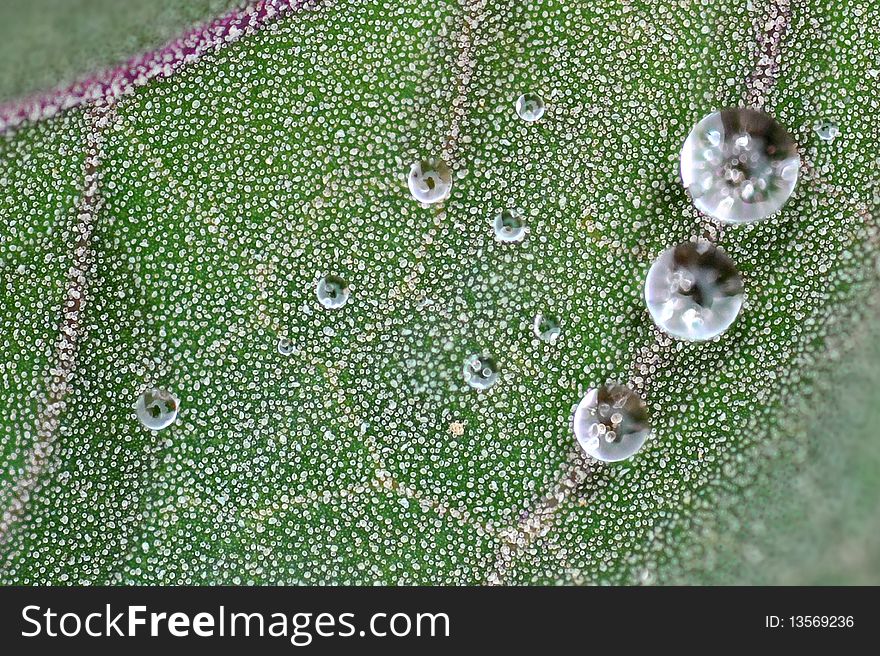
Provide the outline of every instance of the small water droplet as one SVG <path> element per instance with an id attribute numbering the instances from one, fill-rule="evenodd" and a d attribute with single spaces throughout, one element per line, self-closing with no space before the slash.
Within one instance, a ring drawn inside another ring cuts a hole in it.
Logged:
<path id="1" fill-rule="evenodd" d="M 331 309 L 338 309 L 344 306 L 348 302 L 350 295 L 350 290 L 346 281 L 342 278 L 338 276 L 330 274 L 323 277 L 317 282 L 316 289 L 316 295 L 321 305 L 326 308 Z"/>
<path id="2" fill-rule="evenodd" d="M 431 204 L 442 202 L 449 196 L 453 182 L 450 167 L 440 158 L 429 158 L 414 162 L 411 167 L 408 178 L 408 186 L 414 199 L 422 203 Z"/>
<path id="3" fill-rule="evenodd" d="M 174 423 L 178 415 L 179 407 L 179 401 L 174 394 L 162 389 L 151 388 L 144 391 L 138 398 L 136 404 L 136 414 L 140 422 L 147 428 L 153 430 L 161 430 Z"/>
<path id="4" fill-rule="evenodd" d="M 291 355 L 294 349 L 293 344 L 289 338 L 283 337 L 279 337 L 277 344 L 277 349 L 278 353 L 284 356 L 288 356 Z"/>
<path id="5" fill-rule="evenodd" d="M 686 242 L 663 251 L 650 267 L 645 284 L 645 298 L 648 309 L 655 324 L 669 335 L 691 341 L 702 341 L 714 338 L 724 332 L 735 320 L 743 304 L 743 281 L 733 262 L 721 248 L 703 240 L 697 242 Z"/>
<path id="6" fill-rule="evenodd" d="M 515 210 L 503 210 L 496 215 L 493 222 L 493 226 L 496 239 L 503 242 L 520 242 L 525 238 L 527 230 L 525 223 L 520 213 Z"/>
<path id="7" fill-rule="evenodd" d="M 539 313 L 534 317 L 533 326 L 533 333 L 542 341 L 552 344 L 556 342 L 561 333 L 561 325 L 559 320 L 554 316 Z"/>
<path id="8" fill-rule="evenodd" d="M 685 141 L 681 151 L 680 168 L 682 181 L 698 209 L 711 217 L 727 223 L 742 223 L 760 220 L 778 211 L 789 198 L 797 182 L 800 160 L 796 145 L 785 128 L 765 113 L 750 108 L 732 108 L 713 113 L 702 119 L 692 130 Z"/>
<path id="9" fill-rule="evenodd" d="M 814 131 L 821 140 L 829 143 L 833 141 L 840 133 L 839 127 L 835 123 L 828 121 L 819 121 L 814 126 Z"/>
<path id="10" fill-rule="evenodd" d="M 586 454 L 599 460 L 610 462 L 624 460 L 632 456 L 641 448 L 652 431 L 646 404 L 629 386 L 612 383 L 589 389 L 577 407 L 573 419 L 574 433 L 577 441 Z"/>
<path id="11" fill-rule="evenodd" d="M 480 390 L 486 390 L 493 386 L 497 381 L 499 376 L 499 372 L 497 364 L 491 356 L 485 355 L 475 354 L 470 356 L 465 360 L 463 368 L 463 374 L 465 381 L 470 387 Z"/>
<path id="12" fill-rule="evenodd" d="M 533 93 L 526 93 L 518 97 L 515 105 L 517 115 L 526 122 L 533 122 L 538 120 L 544 115 L 545 109 L 545 103 L 540 95 Z"/>

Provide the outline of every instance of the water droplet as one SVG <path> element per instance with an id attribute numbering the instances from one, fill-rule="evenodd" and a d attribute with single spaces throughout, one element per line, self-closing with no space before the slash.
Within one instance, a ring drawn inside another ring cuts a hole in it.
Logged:
<path id="1" fill-rule="evenodd" d="M 814 130 L 819 138 L 823 141 L 831 143 L 840 133 L 839 127 L 835 123 L 828 121 L 819 121 L 814 126 Z"/>
<path id="2" fill-rule="evenodd" d="M 498 367 L 494 359 L 490 356 L 486 355 L 475 354 L 468 357 L 465 361 L 463 368 L 463 374 L 465 381 L 470 387 L 480 390 L 486 390 L 495 384 L 499 376 Z"/>
<path id="3" fill-rule="evenodd" d="M 522 119 L 528 122 L 533 122 L 538 120 L 544 115 L 545 109 L 545 105 L 543 99 L 540 95 L 533 93 L 527 93 L 520 96 L 517 100 L 515 105 L 517 115 Z"/>
<path id="4" fill-rule="evenodd" d="M 725 331 L 737 317 L 743 303 L 743 281 L 733 262 L 722 249 L 704 241 L 683 243 L 662 252 L 649 269 L 645 284 L 645 300 L 654 323 L 669 335 L 690 341 L 703 341 L 715 337 Z"/>
<path id="5" fill-rule="evenodd" d="M 408 178 L 408 185 L 413 198 L 421 203 L 432 204 L 441 202 L 449 196 L 452 186 L 452 174 L 450 168 L 441 158 L 430 158 L 417 161 L 412 164 Z"/>
<path id="6" fill-rule="evenodd" d="M 140 422 L 147 428 L 153 430 L 161 430 L 174 423 L 178 415 L 179 407 L 179 401 L 174 394 L 162 389 L 151 388 L 144 391 L 138 398 L 136 404 L 136 414 Z"/>
<path id="7" fill-rule="evenodd" d="M 291 355 L 294 349 L 293 344 L 288 338 L 284 337 L 279 337 L 277 344 L 277 349 L 278 353 L 284 356 L 288 356 Z"/>
<path id="8" fill-rule="evenodd" d="M 574 433 L 577 441 L 586 454 L 599 460 L 610 462 L 624 460 L 632 456 L 641 448 L 652 431 L 646 405 L 638 395 L 625 385 L 610 383 L 589 390 L 577 406 L 573 421 Z"/>
<path id="9" fill-rule="evenodd" d="M 691 131 L 683 145 L 680 162 L 683 185 L 688 189 L 696 207 L 706 214 L 726 223 L 744 223 L 762 219 L 779 210 L 789 198 L 797 182 L 800 160 L 796 145 L 786 130 L 771 117 L 762 112 L 746 108 L 732 108 L 710 114 L 700 121 Z"/>
<path id="10" fill-rule="evenodd" d="M 503 210 L 496 215 L 493 224 L 494 231 L 496 239 L 503 242 L 521 242 L 525 237 L 527 230 L 525 223 L 520 213 L 515 210 Z"/>
<path id="11" fill-rule="evenodd" d="M 317 282 L 316 289 L 316 294 L 319 301 L 323 307 L 330 309 L 338 309 L 344 306 L 347 302 L 350 296 L 350 290 L 347 283 L 343 278 L 332 274 L 323 277 Z"/>
<path id="12" fill-rule="evenodd" d="M 533 326 L 533 333 L 542 341 L 552 344 L 556 342 L 561 333 L 561 326 L 559 321 L 556 317 L 546 315 L 539 313 L 534 317 Z"/>

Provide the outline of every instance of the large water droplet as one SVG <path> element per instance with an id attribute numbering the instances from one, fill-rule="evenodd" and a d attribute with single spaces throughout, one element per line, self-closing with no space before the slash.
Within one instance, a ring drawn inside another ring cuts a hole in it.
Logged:
<path id="1" fill-rule="evenodd" d="M 497 382 L 499 375 L 498 365 L 492 357 L 484 354 L 475 354 L 470 356 L 465 360 L 463 368 L 463 374 L 465 381 L 470 387 L 480 390 L 485 390 L 489 388 Z"/>
<path id="2" fill-rule="evenodd" d="M 330 309 L 337 309 L 343 307 L 347 302 L 350 296 L 350 291 L 347 282 L 342 278 L 333 274 L 322 277 L 317 283 L 316 288 L 316 294 L 319 301 L 323 307 Z"/>
<path id="3" fill-rule="evenodd" d="M 499 241 L 508 242 L 521 242 L 525 237 L 527 230 L 525 223 L 520 213 L 515 210 L 503 210 L 496 215 L 493 224 L 495 236 Z"/>
<path id="4" fill-rule="evenodd" d="M 647 307 L 656 325 L 668 334 L 685 340 L 698 341 L 708 340 L 724 332 L 737 317 L 743 303 L 743 281 L 733 262 L 720 248 L 702 240 L 696 243 L 686 242 L 663 251 L 650 268 L 645 283 L 645 296 Z"/>
<path id="5" fill-rule="evenodd" d="M 561 326 L 559 321 L 556 317 L 539 313 L 534 317 L 533 326 L 533 333 L 541 340 L 551 344 L 555 343 L 561 333 Z"/>
<path id="6" fill-rule="evenodd" d="M 789 198 L 797 181 L 801 161 L 796 145 L 786 130 L 771 117 L 759 111 L 747 108 L 732 108 L 709 114 L 694 127 L 684 143 L 681 153 L 681 177 L 697 208 L 710 216 L 727 223 L 744 223 L 762 219 L 779 210 Z"/>
<path id="7" fill-rule="evenodd" d="M 290 339 L 283 337 L 279 337 L 277 344 L 277 349 L 278 353 L 284 356 L 288 356 L 292 354 L 294 349 L 294 346 Z"/>
<path id="8" fill-rule="evenodd" d="M 533 122 L 538 120 L 544 115 L 545 109 L 545 103 L 540 95 L 533 93 L 526 93 L 518 97 L 515 105 L 517 115 L 522 119 L 528 122 Z"/>
<path id="9" fill-rule="evenodd" d="M 835 123 L 828 121 L 819 121 L 814 126 L 814 131 L 821 140 L 830 143 L 840 134 L 840 129 Z"/>
<path id="10" fill-rule="evenodd" d="M 641 448 L 652 431 L 646 405 L 638 395 L 625 385 L 611 383 L 595 388 L 591 388 L 577 406 L 573 421 L 574 432 L 577 442 L 587 455 L 602 461 L 619 461 L 629 458 Z"/>
<path id="11" fill-rule="evenodd" d="M 146 428 L 154 430 L 162 430 L 176 421 L 179 409 L 179 401 L 174 394 L 162 389 L 151 388 L 144 391 L 138 398 L 136 404 L 136 414 L 139 420 Z"/>
<path id="12" fill-rule="evenodd" d="M 420 202 L 430 204 L 442 202 L 449 196 L 452 186 L 452 174 L 450 168 L 441 158 L 430 158 L 417 161 L 412 164 L 408 178 L 408 185 L 413 198 Z"/>

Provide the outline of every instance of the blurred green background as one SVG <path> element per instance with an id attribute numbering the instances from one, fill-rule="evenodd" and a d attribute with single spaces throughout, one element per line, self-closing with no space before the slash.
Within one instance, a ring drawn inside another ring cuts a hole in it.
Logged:
<path id="1" fill-rule="evenodd" d="M 787 431 L 777 439 L 794 441 L 785 467 L 776 459 L 761 473 L 765 483 L 745 500 L 737 522 L 726 522 L 718 527 L 722 532 L 715 548 L 716 562 L 705 573 L 707 583 L 742 583 L 840 585 L 880 585 L 880 326 L 880 314 L 875 307 L 864 315 L 865 321 L 856 320 L 856 312 L 844 307 L 841 311 L 852 312 L 853 334 L 841 336 L 841 349 L 833 348 L 815 375 L 814 388 L 801 399 L 792 399 L 792 414 L 786 421 Z"/>
<path id="2" fill-rule="evenodd" d="M 0 0 L 0 102 L 44 90 L 72 81 L 168 41 L 190 26 L 204 21 L 242 4 L 242 0 Z"/>

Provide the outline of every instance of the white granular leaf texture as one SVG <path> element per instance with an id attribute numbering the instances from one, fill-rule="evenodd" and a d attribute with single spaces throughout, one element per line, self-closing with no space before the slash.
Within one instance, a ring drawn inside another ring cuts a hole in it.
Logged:
<path id="1" fill-rule="evenodd" d="M 340 0 L 282 11 L 233 27 L 179 63 L 156 60 L 93 99 L 16 114 L 0 144 L 0 285 L 0 378 L 6 397 L 0 427 L 0 583 L 365 583 L 410 584 L 699 582 L 737 546 L 734 536 L 792 463 L 806 464 L 811 443 L 797 427 L 821 377 L 870 315 L 876 288 L 880 6 L 868 0 L 599 2 L 582 0 Z M 721 227 L 696 212 L 678 179 L 678 152 L 693 124 L 713 110 L 747 104 L 761 107 L 789 129 L 804 162 L 796 191 L 779 213 L 758 224 Z M 666 248 L 698 236 L 720 243 L 743 275 L 746 303 L 727 332 L 707 344 L 674 341 L 656 330 L 644 305 L 642 283 L 652 260 Z M 619 463 L 584 462 L 572 437 L 571 414 L 587 389 L 609 381 L 631 382 L 645 398 L 655 433 L 633 458 Z M 448 163 L 453 181 L 447 200 L 429 205 L 415 201 L 406 182 L 412 163 L 432 158 Z M 176 422 L 160 431 L 146 430 L 134 412 L 139 394 L 156 387 L 180 399 Z M 497 379 L 483 390 L 468 386 L 461 367 L 473 353 L 491 358 Z M 326 275 L 346 281 L 344 306 L 328 308 L 317 300 L 316 285 Z M 492 221 L 509 209 L 529 228 L 520 241 L 497 240 Z M 534 122 L 517 116 L 518 97 L 539 94 L 545 110 Z M 538 339 L 538 317 L 552 317 L 553 338 Z M 840 129 L 832 141 L 815 132 L 823 121 Z"/>

